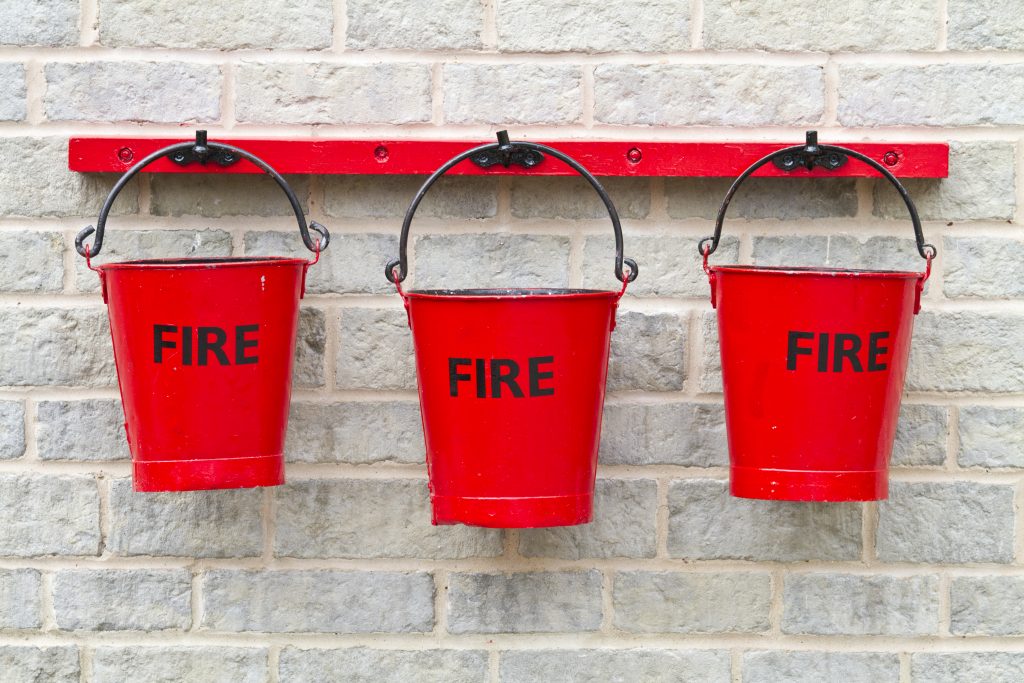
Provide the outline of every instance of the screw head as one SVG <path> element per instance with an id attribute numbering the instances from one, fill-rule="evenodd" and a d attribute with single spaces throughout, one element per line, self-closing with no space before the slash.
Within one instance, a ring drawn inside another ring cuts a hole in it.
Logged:
<path id="1" fill-rule="evenodd" d="M 640 149 L 636 147 L 632 147 L 626 152 L 626 157 L 629 162 L 634 164 L 639 163 L 642 159 L 642 153 Z"/>
<path id="2" fill-rule="evenodd" d="M 117 152 L 117 157 L 121 162 L 126 163 L 131 162 L 134 158 L 134 153 L 132 149 L 128 147 L 121 147 Z"/>
<path id="3" fill-rule="evenodd" d="M 374 153 L 374 157 L 379 163 L 383 163 L 389 161 L 389 151 L 386 146 L 380 145 L 375 148 Z"/>
<path id="4" fill-rule="evenodd" d="M 895 166 L 899 162 L 900 158 L 898 153 L 894 151 L 889 151 L 884 154 L 882 159 L 883 163 L 887 166 Z"/>
<path id="5" fill-rule="evenodd" d="M 185 156 L 183 153 L 179 152 L 174 154 L 173 159 L 174 161 L 178 162 L 182 162 L 185 160 Z"/>

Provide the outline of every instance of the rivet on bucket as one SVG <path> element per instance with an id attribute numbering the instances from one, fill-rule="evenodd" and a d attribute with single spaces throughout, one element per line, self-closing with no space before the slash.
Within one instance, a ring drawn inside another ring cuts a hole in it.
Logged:
<path id="1" fill-rule="evenodd" d="M 717 313 L 730 459 L 730 488 L 733 495 L 750 498 L 803 501 L 852 501 L 885 499 L 888 489 L 888 463 L 894 440 L 915 315 L 920 309 L 920 297 L 937 250 L 925 241 L 916 208 L 905 189 L 886 167 L 851 149 L 817 144 L 816 133 L 810 132 L 805 145 L 782 149 L 759 160 L 740 175 L 730 188 L 719 211 L 714 234 L 698 244 L 711 289 L 711 302 Z M 786 170 L 819 166 L 831 171 L 845 163 L 848 156 L 868 164 L 895 186 L 911 214 L 919 254 L 926 260 L 925 272 L 911 272 L 743 266 L 708 266 L 708 258 L 718 246 L 727 207 L 741 183 L 769 161 Z"/>
<path id="2" fill-rule="evenodd" d="M 388 263 L 385 273 L 403 298 L 413 336 L 434 523 L 521 528 L 582 524 L 591 521 L 596 468 L 610 341 L 618 301 L 639 271 L 636 262 L 623 257 L 622 231 L 615 207 L 599 182 L 576 161 L 557 150 L 535 143 L 510 143 L 504 132 L 498 134 L 499 142 L 471 149 L 449 160 L 426 181 L 413 200 L 403 222 L 398 259 Z M 618 291 L 562 289 L 494 289 L 406 291 L 400 286 L 407 274 L 407 244 L 412 217 L 426 192 L 446 171 L 466 159 L 484 152 L 504 165 L 529 150 L 536 163 L 549 163 L 542 154 L 563 161 L 583 176 L 599 194 L 609 212 L 615 235 L 615 274 L 624 286 Z"/>
<path id="3" fill-rule="evenodd" d="M 133 464 L 133 482 L 137 491 L 178 491 L 279 485 L 284 481 L 283 451 L 289 404 L 299 305 L 307 271 L 330 241 L 328 230 L 316 223 L 307 224 L 297 198 L 283 178 L 263 161 L 238 147 L 208 141 L 201 130 L 195 142 L 184 142 L 156 151 L 131 168 L 115 185 L 102 207 L 96 227 L 83 228 L 76 240 L 76 248 L 100 278 L 104 302 L 108 305 L 112 341 Z M 213 153 L 247 160 L 271 176 L 284 191 L 294 211 L 304 243 L 317 256 L 312 260 L 276 257 L 156 259 L 94 265 L 91 259 L 101 252 L 106 220 L 115 198 L 130 179 L 152 161 L 172 155 L 204 162 Z M 83 241 L 95 232 L 91 246 Z"/>

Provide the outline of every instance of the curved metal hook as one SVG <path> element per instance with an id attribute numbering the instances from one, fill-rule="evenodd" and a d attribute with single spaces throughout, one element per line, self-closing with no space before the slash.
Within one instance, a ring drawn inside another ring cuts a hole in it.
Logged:
<path id="1" fill-rule="evenodd" d="M 904 201 L 912 220 L 918 252 L 927 261 L 935 257 L 937 250 L 933 245 L 926 243 L 920 219 L 915 205 L 906 189 L 890 171 L 877 161 L 860 153 L 845 147 L 830 145 L 816 145 L 816 132 L 809 131 L 806 145 L 799 145 L 781 149 L 764 156 L 749 167 L 733 182 L 726 195 L 718 212 L 714 235 L 701 239 L 698 245 L 698 252 L 705 257 L 713 253 L 718 247 L 725 217 L 730 202 L 742 183 L 761 167 L 778 158 L 805 152 L 812 149 L 817 154 L 837 153 L 850 156 L 870 166 L 883 175 L 896 189 Z"/>
<path id="2" fill-rule="evenodd" d="M 330 236 L 327 228 L 313 220 L 308 225 L 298 199 L 284 178 L 266 162 L 243 149 L 224 143 L 206 141 L 206 131 L 198 131 L 196 140 L 178 143 L 165 147 L 150 154 L 133 166 L 118 180 L 107 197 L 102 207 L 95 228 L 90 225 L 79 232 L 75 240 L 76 249 L 81 256 L 96 257 L 102 248 L 105 227 L 109 213 L 116 198 L 128 182 L 146 166 L 159 159 L 184 150 L 192 151 L 200 162 L 204 164 L 210 150 L 220 150 L 248 160 L 273 178 L 285 193 L 295 214 L 301 236 L 307 249 L 314 252 L 326 249 L 330 241 Z M 91 247 L 87 250 L 84 240 L 94 233 L 96 237 Z M 309 233 L 310 228 L 319 235 L 319 240 L 314 240 Z"/>
<path id="3" fill-rule="evenodd" d="M 399 283 L 405 280 L 408 274 L 407 246 L 412 220 L 418 207 L 432 185 L 453 167 L 464 160 L 483 152 L 498 151 L 505 159 L 514 148 L 535 150 L 552 156 L 564 162 L 588 181 L 601 198 L 610 216 L 615 236 L 615 275 L 622 282 L 631 282 L 636 279 L 639 269 L 635 260 L 623 257 L 623 239 L 620 220 L 617 211 L 608 194 L 598 180 L 577 161 L 556 149 L 539 143 L 529 142 L 520 142 L 510 143 L 506 132 L 501 130 L 498 134 L 498 142 L 478 146 L 461 153 L 448 160 L 427 179 L 415 195 L 404 217 L 399 246 L 399 258 L 389 262 L 385 268 L 385 276 L 391 283 Z M 629 268 L 628 273 L 624 273 L 623 268 L 624 263 Z"/>

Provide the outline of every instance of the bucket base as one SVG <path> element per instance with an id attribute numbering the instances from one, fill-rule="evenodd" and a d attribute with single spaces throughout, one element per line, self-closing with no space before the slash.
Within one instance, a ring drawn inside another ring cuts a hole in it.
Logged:
<path id="1" fill-rule="evenodd" d="M 443 525 L 460 523 L 468 525 L 495 528 L 530 528 L 577 525 L 588 523 L 592 520 L 592 494 L 536 497 L 475 497 L 431 496 L 433 514 L 432 524 Z"/>
<path id="2" fill-rule="evenodd" d="M 182 491 L 245 488 L 280 485 L 284 483 L 284 460 L 282 454 L 265 456 L 194 460 L 136 461 L 133 465 L 133 478 L 134 490 L 139 492 Z"/>
<path id="3" fill-rule="evenodd" d="M 888 496 L 888 470 L 850 471 L 810 471 L 731 467 L 730 491 L 733 496 L 745 498 L 792 501 L 844 502 L 882 500 Z"/>

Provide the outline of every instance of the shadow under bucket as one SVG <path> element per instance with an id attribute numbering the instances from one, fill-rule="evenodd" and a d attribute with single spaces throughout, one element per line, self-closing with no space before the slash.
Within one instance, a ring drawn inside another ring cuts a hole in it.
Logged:
<path id="1" fill-rule="evenodd" d="M 701 241 L 700 248 L 711 287 L 711 301 L 717 312 L 730 462 L 730 491 L 738 497 L 799 501 L 860 501 L 884 499 L 888 494 L 888 464 L 893 445 L 910 348 L 913 322 L 936 249 L 925 243 L 916 209 L 904 189 L 886 168 L 850 149 L 817 145 L 809 133 L 807 146 L 791 147 L 766 156 L 745 171 L 731 187 L 720 210 L 714 236 Z M 848 155 L 872 165 L 896 186 L 912 215 L 919 253 L 928 261 L 925 273 L 912 272 L 740 266 L 708 266 L 707 259 L 717 246 L 728 203 L 743 180 L 769 160 L 807 156 L 807 167 L 829 164 L 815 161 L 825 155 L 834 164 L 838 154 Z"/>
<path id="2" fill-rule="evenodd" d="M 499 133 L 499 144 L 483 145 L 452 158 L 425 182 L 406 214 L 400 242 L 400 258 L 388 264 L 385 272 L 403 298 L 413 336 L 434 524 L 462 524 L 504 528 L 525 528 L 583 524 L 591 520 L 610 340 L 617 306 L 627 283 L 637 276 L 636 262 L 622 257 L 622 236 L 617 212 L 598 181 L 574 160 L 549 147 L 533 143 L 510 143 Z M 546 153 L 570 165 L 591 183 L 609 210 L 616 236 L 616 274 L 624 284 L 619 292 L 571 289 L 489 289 L 405 291 L 400 287 L 407 274 L 406 248 L 412 216 L 429 187 L 452 166 L 479 152 L 496 150 L 501 155 L 519 147 Z"/>
<path id="3" fill-rule="evenodd" d="M 300 299 L 303 295 L 307 268 L 317 261 L 278 257 L 166 259 L 142 260 L 93 266 L 90 259 L 102 248 L 103 227 L 114 198 L 127 181 L 147 163 L 198 143 L 183 143 L 160 150 L 133 167 L 116 185 L 101 212 L 93 246 L 82 243 L 94 230 L 90 227 L 80 233 L 76 244 L 92 270 L 98 272 L 108 309 L 113 347 L 133 466 L 133 483 L 136 491 L 176 491 L 274 486 L 284 483 L 284 451 Z M 305 243 L 317 253 L 330 241 L 327 230 L 315 223 L 310 224 L 324 242 L 311 240 L 298 201 L 283 179 L 261 161 L 238 148 L 211 142 L 208 147 L 223 148 L 258 165 L 274 177 L 292 202 Z"/>

